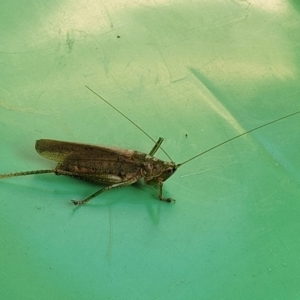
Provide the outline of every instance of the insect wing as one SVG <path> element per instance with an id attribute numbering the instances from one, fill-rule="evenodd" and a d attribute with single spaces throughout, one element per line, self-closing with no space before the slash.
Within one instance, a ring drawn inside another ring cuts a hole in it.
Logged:
<path id="1" fill-rule="evenodd" d="M 69 142 L 53 140 L 46 139 L 36 140 L 35 150 L 42 156 L 48 159 L 53 160 L 60 163 L 66 160 L 82 160 L 89 161 L 87 160 L 100 161 L 116 161 L 120 162 L 124 161 L 129 162 L 135 162 L 132 158 L 134 151 L 114 147 L 100 146 L 85 144 Z"/>

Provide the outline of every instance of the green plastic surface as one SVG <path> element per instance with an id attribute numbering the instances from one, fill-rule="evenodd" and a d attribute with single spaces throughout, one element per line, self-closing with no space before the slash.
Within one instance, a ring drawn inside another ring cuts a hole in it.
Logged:
<path id="1" fill-rule="evenodd" d="M 300 2 L 295 0 L 235 1 L 45 1 L 2 1 L 0 13 L 0 130 L 1 136 L 0 173 L 52 168 L 56 164 L 39 156 L 34 149 L 35 140 L 44 138 L 114 146 L 149 152 L 154 143 L 125 119 L 84 87 L 89 86 L 118 108 L 154 138 L 165 137 L 163 147 L 177 164 L 229 138 L 272 120 L 300 110 Z M 165 183 L 164 194 L 177 200 L 174 205 L 157 201 L 157 189 L 140 184 L 102 194 L 85 206 L 75 208 L 70 200 L 83 198 L 96 191 L 99 186 L 69 178 L 50 174 L 0 179 L 0 299 L 150 299 L 300 299 L 300 219 L 300 187 L 299 134 L 300 114 L 231 142 L 183 166 Z M 168 160 L 160 150 L 157 156 Z"/>

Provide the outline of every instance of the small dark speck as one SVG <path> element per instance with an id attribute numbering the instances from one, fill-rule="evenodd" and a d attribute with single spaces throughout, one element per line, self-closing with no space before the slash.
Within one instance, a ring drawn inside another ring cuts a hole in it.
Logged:
<path id="1" fill-rule="evenodd" d="M 118 34 L 117 38 L 121 38 Z"/>

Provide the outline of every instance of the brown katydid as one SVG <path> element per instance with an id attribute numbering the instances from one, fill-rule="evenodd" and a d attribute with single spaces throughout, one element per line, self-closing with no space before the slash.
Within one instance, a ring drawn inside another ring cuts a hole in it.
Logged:
<path id="1" fill-rule="evenodd" d="M 233 140 L 276 122 L 300 113 L 300 110 L 256 127 L 241 134 L 235 136 L 206 150 L 179 164 L 174 163 L 161 146 L 164 138 L 159 138 L 152 149 L 148 154 L 137 151 L 105 146 L 100 146 L 61 141 L 42 139 L 36 141 L 35 149 L 43 157 L 56 161 L 58 164 L 54 169 L 38 170 L 12 173 L 8 174 L 0 174 L 0 179 L 19 176 L 50 173 L 69 176 L 96 183 L 108 185 L 82 200 L 72 200 L 75 205 L 84 204 L 105 191 L 116 188 L 128 186 L 143 178 L 146 184 L 153 185 L 158 185 L 159 191 L 158 196 L 160 200 L 167 202 L 174 202 L 175 200 L 163 197 L 162 192 L 163 183 L 181 166 L 212 150 L 217 148 Z M 109 105 L 128 120 L 146 135 L 154 142 L 156 141 L 135 123 L 93 90 L 86 86 L 93 93 Z M 164 161 L 153 157 L 159 148 L 169 157 L 170 162 Z"/>

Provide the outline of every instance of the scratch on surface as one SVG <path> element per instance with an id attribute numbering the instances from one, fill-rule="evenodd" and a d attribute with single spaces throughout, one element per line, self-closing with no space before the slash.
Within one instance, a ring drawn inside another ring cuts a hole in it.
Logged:
<path id="1" fill-rule="evenodd" d="M 63 121 L 63 118 L 60 118 L 60 116 L 55 115 L 56 121 L 58 125 L 59 123 L 61 130 L 61 131 L 65 132 L 70 139 L 72 140 L 76 140 L 76 135 L 74 135 L 74 131 L 70 129 L 70 128 L 67 123 Z"/>
<path id="2" fill-rule="evenodd" d="M 216 94 L 218 93 L 212 91 L 217 89 L 215 88 L 212 83 L 202 74 L 197 70 L 192 68 L 190 68 L 191 73 L 197 78 L 201 86 L 201 90 L 204 91 L 202 99 L 204 100 L 207 105 L 225 120 L 240 134 L 246 131 L 243 128 L 237 121 L 234 117 L 227 109 L 219 100 L 222 97 Z"/>
<path id="3" fill-rule="evenodd" d="M 12 110 L 12 111 L 25 113 L 34 114 L 45 115 L 49 115 L 52 113 L 50 112 L 42 111 L 31 108 L 26 108 L 23 106 L 19 106 L 11 105 L 8 103 L 0 100 L 0 107 L 2 107 L 8 110 Z"/>
<path id="4" fill-rule="evenodd" d="M 110 265 L 111 262 L 112 251 L 113 243 L 113 230 L 112 213 L 111 206 L 109 203 L 108 207 L 109 213 L 109 241 L 107 251 L 107 258 Z"/>
<path id="5" fill-rule="evenodd" d="M 105 4 L 102 2 L 102 6 L 103 5 L 105 10 L 110 22 L 110 28 L 113 28 L 114 27 L 112 19 L 108 10 Z"/>
<path id="6" fill-rule="evenodd" d="M 70 53 L 72 52 L 75 41 L 74 36 L 73 38 L 73 33 L 71 32 L 70 34 L 69 30 L 66 35 L 66 45 L 67 43 L 68 52 Z"/>
<path id="7" fill-rule="evenodd" d="M 208 169 L 200 171 L 187 174 L 179 176 L 182 177 L 180 178 L 192 176 L 204 173 L 212 170 L 212 168 Z"/>
<path id="8" fill-rule="evenodd" d="M 156 48 L 156 49 L 158 52 L 160 56 L 163 63 L 164 64 L 168 74 L 169 81 L 173 81 L 171 79 L 171 72 L 165 57 L 162 51 L 161 52 L 160 44 L 159 44 L 153 34 L 152 36 L 153 40 L 153 44 L 155 44 Z"/>
<path id="9" fill-rule="evenodd" d="M 173 151 L 173 155 L 175 158 L 180 150 L 182 143 L 183 138 L 185 135 L 181 133 L 180 136 L 180 138 L 178 139 L 174 148 L 175 148 Z"/>
<path id="10" fill-rule="evenodd" d="M 269 250 L 273 255 L 275 257 L 278 255 L 273 251 L 274 250 L 270 248 Z"/>
<path id="11" fill-rule="evenodd" d="M 185 284 L 185 280 L 183 279 L 180 280 L 176 282 L 167 289 L 169 295 L 170 291 L 174 290 L 178 285 L 180 285 Z M 166 294 L 163 295 L 158 297 L 154 300 L 165 299 L 166 299 Z"/>

